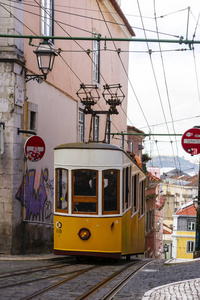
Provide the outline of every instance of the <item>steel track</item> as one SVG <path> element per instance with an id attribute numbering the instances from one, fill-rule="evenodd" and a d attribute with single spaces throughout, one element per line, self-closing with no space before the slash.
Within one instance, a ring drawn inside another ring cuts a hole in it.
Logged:
<path id="1" fill-rule="evenodd" d="M 99 291 L 107 284 L 114 279 L 119 275 L 126 271 L 132 266 L 135 265 L 135 266 L 138 265 L 136 270 L 133 270 L 127 275 L 118 283 L 105 295 L 101 297 L 101 300 L 105 300 L 112 299 L 126 284 L 130 279 L 134 276 L 143 268 L 148 264 L 151 262 L 149 261 L 141 261 L 137 262 L 134 262 L 130 263 L 120 270 L 114 273 L 110 276 L 97 285 L 82 295 L 81 297 L 77 298 L 77 300 L 84 300 L 89 299 L 89 297 L 93 295 Z"/>

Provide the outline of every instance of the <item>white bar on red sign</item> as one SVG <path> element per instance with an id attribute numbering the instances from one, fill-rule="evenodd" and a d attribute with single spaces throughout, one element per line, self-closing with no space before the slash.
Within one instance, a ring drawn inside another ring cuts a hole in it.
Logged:
<path id="1" fill-rule="evenodd" d="M 184 139 L 184 144 L 200 144 L 200 139 Z"/>
<path id="2" fill-rule="evenodd" d="M 38 151 L 43 152 L 44 151 L 44 147 L 31 146 L 27 146 L 27 152 L 31 151 L 35 151 L 34 150 L 36 147 Z"/>

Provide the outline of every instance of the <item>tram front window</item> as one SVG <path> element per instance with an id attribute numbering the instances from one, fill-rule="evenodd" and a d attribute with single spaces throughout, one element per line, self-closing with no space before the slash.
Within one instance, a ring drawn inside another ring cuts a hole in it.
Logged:
<path id="1" fill-rule="evenodd" d="M 97 171 L 93 170 L 88 170 L 81 169 L 77 170 L 74 170 L 72 174 L 73 182 L 73 203 L 72 207 L 73 213 L 97 213 L 97 175 Z"/>
<path id="2" fill-rule="evenodd" d="M 66 213 L 68 206 L 68 201 L 67 197 L 68 197 L 67 193 L 68 179 L 68 171 L 64 169 L 56 169 L 56 203 L 55 208 L 56 206 L 56 211 L 63 211 L 63 209 Z"/>
<path id="3" fill-rule="evenodd" d="M 75 171 L 74 172 L 74 195 L 77 196 L 96 196 L 96 171 L 88 170 L 77 170 Z"/>
<path id="4" fill-rule="evenodd" d="M 74 212 L 94 212 L 92 213 L 96 212 L 96 203 L 88 202 L 89 203 L 85 202 L 74 202 Z"/>
<path id="5" fill-rule="evenodd" d="M 109 213 L 109 212 L 113 213 L 117 213 L 119 209 L 119 171 L 117 170 L 107 170 L 103 171 L 103 213 Z"/>

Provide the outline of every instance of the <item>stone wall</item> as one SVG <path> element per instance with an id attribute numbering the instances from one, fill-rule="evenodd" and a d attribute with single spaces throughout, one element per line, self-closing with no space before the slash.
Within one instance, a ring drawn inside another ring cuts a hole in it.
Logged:
<path id="1" fill-rule="evenodd" d="M 4 137 L 4 153 L 0 155 L 0 253 L 12 253 L 13 241 L 13 225 L 21 224 L 21 209 L 19 204 L 15 201 L 15 197 L 19 180 L 23 175 L 23 137 L 18 134 L 18 128 L 23 127 L 23 114 L 24 92 L 24 71 L 23 48 L 23 43 L 21 39 L 15 44 L 15 38 L 0 38 L 0 122 L 5 122 Z M 23 17 L 21 12 L 20 14 L 10 2 L 10 8 L 7 1 L 3 1 L 0 11 L 0 32 L 5 34 L 22 33 L 23 28 L 20 22 L 15 19 L 15 13 L 19 19 Z M 18 3 L 17 3 L 14 5 L 23 5 Z"/>

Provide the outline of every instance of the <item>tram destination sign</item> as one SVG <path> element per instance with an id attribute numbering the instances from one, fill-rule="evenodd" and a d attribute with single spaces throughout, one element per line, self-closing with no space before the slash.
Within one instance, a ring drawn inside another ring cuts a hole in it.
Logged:
<path id="1" fill-rule="evenodd" d="M 28 138 L 25 144 L 24 149 L 25 154 L 27 158 L 28 159 L 33 162 L 37 162 L 37 161 L 41 160 L 45 153 L 45 144 L 42 138 L 38 136 L 30 136 L 32 137 Z"/>
<path id="2" fill-rule="evenodd" d="M 182 146 L 184 150 L 188 153 L 192 155 L 196 155 L 200 153 L 200 128 L 195 128 L 195 127 L 188 130 L 183 134 L 182 139 Z"/>

